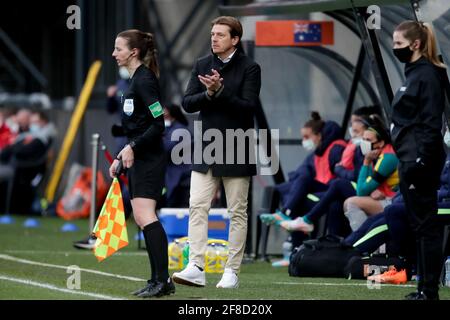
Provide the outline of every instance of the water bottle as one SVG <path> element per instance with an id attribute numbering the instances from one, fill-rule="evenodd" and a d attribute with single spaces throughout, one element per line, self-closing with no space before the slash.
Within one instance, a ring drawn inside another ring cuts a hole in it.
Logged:
<path id="1" fill-rule="evenodd" d="M 180 242 L 179 239 L 175 239 L 169 246 L 169 251 L 168 249 L 169 257 L 169 269 L 174 270 L 178 270 L 183 268 L 183 246 Z"/>
<path id="2" fill-rule="evenodd" d="M 187 266 L 189 261 L 189 243 L 187 240 L 184 245 L 183 252 L 183 265 L 182 263 L 183 268 Z"/>
<path id="3" fill-rule="evenodd" d="M 282 247 L 283 258 L 280 260 L 273 261 L 272 264 L 273 267 L 284 267 L 289 266 L 291 251 L 292 253 L 292 243 L 289 238 L 283 242 Z"/>
<path id="4" fill-rule="evenodd" d="M 218 273 L 223 273 L 225 268 L 226 263 L 228 258 L 228 250 L 226 246 L 222 244 L 218 244 L 216 247 L 217 256 L 216 271 Z"/>
<path id="5" fill-rule="evenodd" d="M 208 273 L 216 273 L 217 256 L 216 247 L 216 243 L 212 243 L 207 246 L 207 248 L 205 256 L 205 271 Z"/>
<path id="6" fill-rule="evenodd" d="M 177 245 L 179 252 L 179 259 L 178 263 L 179 269 L 183 269 L 185 265 L 184 264 L 184 254 L 183 256 L 185 245 L 186 247 L 186 243 L 181 243 L 183 242 L 178 241 Z"/>
<path id="7" fill-rule="evenodd" d="M 289 260 L 292 249 L 292 242 L 288 241 L 290 240 L 285 240 L 287 241 L 284 241 L 282 247 L 283 255 L 283 259 L 285 260 Z"/>
<path id="8" fill-rule="evenodd" d="M 448 256 L 446 261 L 445 264 L 445 286 L 450 287 L 450 256 Z"/>

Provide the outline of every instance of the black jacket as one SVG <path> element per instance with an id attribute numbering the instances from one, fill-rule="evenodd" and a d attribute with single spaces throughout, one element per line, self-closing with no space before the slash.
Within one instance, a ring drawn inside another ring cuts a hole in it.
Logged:
<path id="1" fill-rule="evenodd" d="M 405 72 L 406 80 L 403 86 L 399 89 L 394 98 L 392 105 L 392 118 L 391 133 L 393 146 L 400 161 L 405 162 L 418 160 L 424 164 L 431 164 L 444 155 L 444 151 L 442 133 L 442 119 L 444 110 L 445 100 L 443 81 L 440 70 L 425 58 L 423 57 L 412 63 L 407 63 L 405 67 Z"/>
<path id="2" fill-rule="evenodd" d="M 237 148 L 235 143 L 233 150 L 225 148 L 230 139 L 226 140 L 226 129 L 240 129 L 244 131 L 254 128 L 254 112 L 259 104 L 259 96 L 261 84 L 261 73 L 260 66 L 238 49 L 229 62 L 225 64 L 214 54 L 198 59 L 193 69 L 189 83 L 182 102 L 183 107 L 186 112 L 192 113 L 200 111 L 198 119 L 201 123 L 201 136 L 207 129 L 216 129 L 222 134 L 224 147 L 222 151 L 223 159 L 222 163 L 216 162 L 211 164 L 205 163 L 205 158 L 201 156 L 201 163 L 195 159 L 199 152 L 194 148 L 193 170 L 199 172 L 206 173 L 211 167 L 213 176 L 251 176 L 256 174 L 256 165 L 254 161 L 250 161 L 249 150 L 253 151 L 254 146 L 249 147 L 246 142 L 246 155 L 244 164 L 237 164 Z M 211 69 L 216 69 L 223 79 L 223 90 L 216 96 L 210 99 L 207 95 L 205 86 L 198 79 L 198 75 L 211 74 Z M 230 151 L 234 151 L 234 160 L 226 162 L 226 155 L 230 156 Z M 202 138 L 202 156 L 206 146 L 213 142 L 205 142 Z M 199 137 L 194 133 L 197 145 Z M 193 131 L 200 132 L 197 128 Z"/>

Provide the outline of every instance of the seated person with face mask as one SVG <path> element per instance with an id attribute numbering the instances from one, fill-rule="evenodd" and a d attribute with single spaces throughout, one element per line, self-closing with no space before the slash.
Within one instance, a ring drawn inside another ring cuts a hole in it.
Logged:
<path id="1" fill-rule="evenodd" d="M 4 148 L 0 154 L 1 163 L 7 163 L 14 158 L 16 160 L 21 163 L 38 164 L 42 162 L 41 160 L 45 157 L 49 147 L 56 135 L 56 128 L 49 120 L 46 114 L 41 111 L 36 111 L 31 114 L 29 130 L 19 134 L 15 140 L 14 143 Z"/>
<path id="2" fill-rule="evenodd" d="M 350 138 L 342 154 L 340 161 L 335 165 L 334 170 L 335 178 L 330 183 L 330 187 L 340 190 L 340 180 L 352 181 L 356 182 L 360 169 L 363 163 L 364 157 L 361 152 L 360 145 L 364 132 L 368 127 L 368 119 L 371 114 L 379 112 L 379 107 L 375 106 L 364 106 L 357 109 L 352 112 L 349 130 Z M 267 214 L 261 215 L 262 221 L 268 224 L 273 223 L 277 225 L 282 221 L 286 220 L 289 218 L 281 219 L 283 216 L 277 212 L 273 214 Z M 286 194 L 293 193 L 302 191 L 288 188 L 293 185 L 292 181 L 295 176 L 295 172 L 289 174 L 290 178 L 290 181 L 276 186 L 277 190 Z M 315 195 L 309 194 L 306 201 L 308 204 L 302 209 L 308 210 L 318 203 L 319 199 L 318 194 Z M 354 189 L 350 189 L 350 194 L 344 193 L 345 198 L 355 195 Z"/>
<path id="3" fill-rule="evenodd" d="M 353 111 L 351 117 L 349 128 L 349 134 L 350 138 L 343 152 L 341 160 L 334 168 L 336 179 L 331 180 L 329 188 L 325 194 L 329 196 L 338 193 L 345 199 L 350 196 L 354 195 L 354 189 L 350 188 L 346 188 L 349 181 L 356 181 L 358 177 L 359 171 L 363 163 L 364 157 L 361 152 L 360 146 L 363 136 L 364 131 L 368 128 L 368 124 L 367 119 L 371 114 L 379 112 L 379 107 L 375 106 L 363 106 Z M 348 234 L 349 230 L 348 224 L 341 220 L 347 220 L 341 215 L 335 216 L 339 219 L 336 221 L 331 221 L 335 215 L 330 215 L 330 222 L 329 222 L 331 233 L 336 234 Z M 289 255 L 293 248 L 290 244 L 289 249 L 289 254 L 285 253 L 283 259 L 272 263 L 272 266 L 289 266 Z M 316 205 L 326 203 L 317 197 L 318 198 L 308 199 L 310 203 L 316 200 Z M 288 237 L 287 243 L 291 244 L 292 239 L 300 239 L 305 236 L 296 237 L 295 235 Z M 345 186 L 341 187 L 344 182 Z M 308 198 L 312 198 L 311 194 Z M 286 246 L 283 243 L 283 248 Z"/>
<path id="4" fill-rule="evenodd" d="M 31 187 L 31 181 L 39 175 L 45 173 L 48 151 L 56 135 L 56 131 L 55 127 L 49 120 L 46 114 L 41 111 L 36 111 L 31 114 L 29 130 L 18 135 L 14 143 L 4 148 L 0 154 L 0 160 L 3 164 L 12 168 L 14 174 L 7 182 L 8 187 L 10 196 L 10 208 L 5 208 L 10 210 L 14 213 L 27 213 L 31 205 L 32 198 Z M 6 199 L 1 200 L 6 202 Z"/>
<path id="5" fill-rule="evenodd" d="M 361 145 L 362 150 L 365 157 L 363 165 L 358 178 L 357 196 L 347 199 L 344 204 L 345 215 L 348 219 L 352 230 L 358 229 L 368 216 L 374 215 L 382 211 L 384 208 L 392 203 L 392 199 L 399 189 L 399 178 L 397 169 L 398 163 L 398 159 L 391 144 L 390 136 L 382 121 L 379 117 L 372 117 L 373 125 L 364 134 L 364 139 Z"/>
<path id="6" fill-rule="evenodd" d="M 359 174 L 359 171 L 363 163 L 364 157 L 361 151 L 360 146 L 363 139 L 363 133 L 368 127 L 368 117 L 372 114 L 379 114 L 379 107 L 375 106 L 363 106 L 353 111 L 351 117 L 349 129 L 350 140 L 348 142 L 345 148 L 340 162 L 335 165 L 334 172 L 337 178 L 341 178 L 347 180 L 356 182 Z"/>
<path id="7" fill-rule="evenodd" d="M 341 139 L 342 135 L 341 129 L 339 125 L 332 121 L 323 121 L 317 112 L 312 112 L 311 119 L 307 121 L 301 130 L 302 136 L 302 146 L 310 153 L 296 171 L 289 173 L 289 181 L 276 186 L 276 188 L 281 197 L 282 209 L 272 214 L 264 214 L 260 215 L 261 221 L 267 224 L 274 223 L 278 225 L 282 220 L 291 219 L 290 216 L 295 215 L 302 211 L 305 206 L 309 208 L 315 203 L 314 199 L 320 196 L 328 188 L 328 184 L 335 178 L 334 169 L 337 163 L 341 160 L 343 152 L 346 146 L 346 142 Z M 293 247 L 298 245 L 304 240 L 293 237 Z"/>
<path id="8" fill-rule="evenodd" d="M 343 210 L 347 209 L 345 214 L 352 230 L 356 230 L 364 222 L 368 215 L 373 215 L 383 211 L 385 207 L 391 203 L 399 184 L 397 168 L 398 160 L 392 148 L 389 135 L 381 119 L 376 115 L 371 115 L 368 122 L 370 126 L 365 131 L 360 147 L 364 157 L 363 165 L 359 173 L 356 189 L 356 196 L 351 196 L 353 188 L 350 182 L 342 181 L 337 188 L 330 188 L 317 205 L 305 215 L 294 220 L 281 222 L 281 226 L 290 231 L 301 231 L 308 234 L 314 230 L 314 224 L 323 214 L 328 214 L 328 223 L 329 233 L 345 236 L 345 233 L 335 232 L 346 228 L 341 224 L 348 222 L 343 217 L 342 203 L 346 203 Z"/>

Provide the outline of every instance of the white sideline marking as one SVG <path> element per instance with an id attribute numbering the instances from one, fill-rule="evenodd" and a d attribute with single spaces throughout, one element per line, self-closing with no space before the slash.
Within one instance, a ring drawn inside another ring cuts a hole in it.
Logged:
<path id="1" fill-rule="evenodd" d="M 61 288 L 55 286 L 50 284 L 37 282 L 18 278 L 9 277 L 1 275 L 0 276 L 0 280 L 4 280 L 19 283 L 38 287 L 61 292 L 73 294 L 87 296 L 95 298 L 103 299 L 108 300 L 122 300 L 124 299 L 120 298 L 99 294 L 82 291 L 76 290 L 72 290 Z"/>
<path id="2" fill-rule="evenodd" d="M 303 283 L 297 282 L 275 282 L 275 284 L 288 285 L 309 285 L 330 286 L 367 286 L 367 283 L 350 283 L 346 284 L 342 283 L 321 283 L 319 282 L 315 283 L 307 282 Z M 416 285 L 401 284 L 395 285 L 397 284 L 380 284 L 381 286 L 390 287 L 390 286 L 395 287 L 416 287 Z"/>
<path id="3" fill-rule="evenodd" d="M 67 270 L 68 266 L 67 266 L 52 264 L 43 263 L 29 260 L 17 258 L 12 256 L 1 254 L 0 255 L 0 259 L 2 259 L 16 262 L 20 263 L 40 266 L 54 268 L 62 269 Z M 80 268 L 80 270 L 85 272 L 90 273 L 117 278 L 129 280 L 134 281 L 147 281 L 144 279 L 134 277 L 126 276 L 125 276 L 109 273 L 98 271 L 96 270 Z"/>
<path id="4" fill-rule="evenodd" d="M 25 254 L 60 254 L 68 256 L 73 255 L 88 255 L 92 256 L 93 255 L 92 251 L 61 251 L 39 250 L 6 250 L 3 252 L 14 254 L 14 253 Z M 148 254 L 145 252 L 117 252 L 113 254 L 115 255 L 113 256 L 145 256 Z"/>

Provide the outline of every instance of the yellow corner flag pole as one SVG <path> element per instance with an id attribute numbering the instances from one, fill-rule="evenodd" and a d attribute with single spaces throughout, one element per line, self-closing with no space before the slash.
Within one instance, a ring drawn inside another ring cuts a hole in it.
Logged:
<path id="1" fill-rule="evenodd" d="M 93 89 L 101 67 L 101 61 L 95 61 L 90 68 L 84 85 L 81 92 L 78 102 L 73 113 L 69 127 L 67 131 L 60 151 L 57 159 L 49 182 L 46 189 L 46 198 L 48 202 L 53 202 L 58 184 L 64 169 L 65 162 L 66 162 L 73 144 L 74 140 L 84 114 Z"/>

